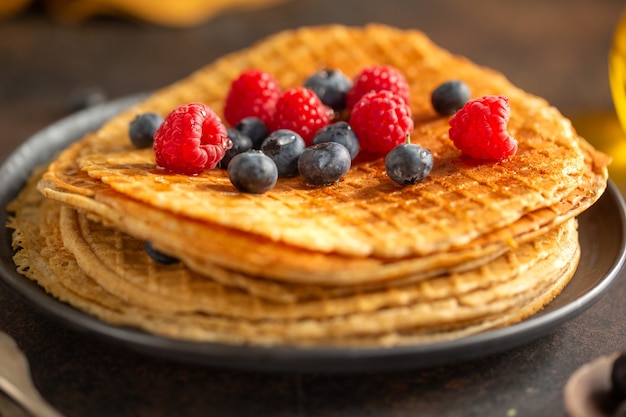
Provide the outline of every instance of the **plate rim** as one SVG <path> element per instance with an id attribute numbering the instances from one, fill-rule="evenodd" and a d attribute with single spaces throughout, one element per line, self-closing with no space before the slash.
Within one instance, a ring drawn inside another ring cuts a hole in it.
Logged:
<path id="1" fill-rule="evenodd" d="M 609 203 L 615 206 L 620 221 L 618 245 L 615 249 L 616 258 L 605 274 L 593 287 L 573 301 L 548 312 L 538 313 L 519 323 L 458 339 L 427 344 L 364 348 L 326 347 L 303 348 L 288 346 L 274 346 L 232 345 L 209 342 L 197 342 L 172 339 L 131 328 L 108 324 L 49 295 L 34 282 L 17 273 L 11 255 L 10 230 L 5 227 L 5 240 L 0 250 L 0 279 L 31 306 L 53 318 L 62 324 L 106 340 L 116 342 L 137 351 L 181 361 L 224 368 L 264 371 L 297 372 L 365 372 L 421 368 L 466 360 L 503 351 L 534 340 L 585 311 L 598 301 L 619 275 L 626 261 L 626 205 L 616 185 L 609 179 L 602 199 L 610 199 Z M 12 178 L 11 186 L 0 188 L 0 199 L 4 207 L 23 186 L 33 167 L 50 159 L 50 154 L 41 155 L 41 151 L 33 153 L 32 148 L 46 144 L 45 149 L 59 150 L 88 132 L 95 129 L 111 117 L 146 97 L 147 93 L 141 93 L 107 102 L 67 116 L 34 134 L 3 160 L 0 169 L 0 179 Z M 0 218 L 6 223 L 8 212 L 2 207 Z M 27 164 L 28 170 L 16 171 Z M 480 345 L 481 355 L 475 351 Z"/>

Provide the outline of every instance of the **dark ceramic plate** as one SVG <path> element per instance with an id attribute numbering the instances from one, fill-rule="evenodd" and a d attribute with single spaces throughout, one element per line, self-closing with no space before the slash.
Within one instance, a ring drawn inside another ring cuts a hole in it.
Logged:
<path id="1" fill-rule="evenodd" d="M 212 343 L 199 343 L 168 339 L 133 329 L 109 325 L 49 296 L 37 285 L 15 272 L 12 256 L 10 230 L 5 229 L 0 254 L 0 273 L 4 281 L 31 304 L 67 325 L 142 352 L 164 356 L 178 360 L 213 366 L 271 371 L 311 371 L 344 372 L 389 370 L 425 367 L 473 358 L 505 350 L 529 342 L 550 331 L 581 313 L 597 301 L 619 275 L 625 261 L 626 227 L 625 205 L 616 187 L 610 182 L 607 191 L 593 207 L 579 217 L 580 240 L 582 248 L 582 258 L 578 269 L 571 282 L 561 294 L 541 312 L 518 324 L 460 339 L 431 344 L 386 348 L 352 349 L 340 348 L 311 348 L 232 346 Z M 25 182 L 31 169 L 49 159 L 53 154 L 137 100 L 140 96 L 122 99 L 83 111 L 62 120 L 33 136 L 10 156 L 0 169 L 0 204 L 3 208 L 17 193 Z M 7 215 L 2 209 L 0 223 L 5 224 Z"/>

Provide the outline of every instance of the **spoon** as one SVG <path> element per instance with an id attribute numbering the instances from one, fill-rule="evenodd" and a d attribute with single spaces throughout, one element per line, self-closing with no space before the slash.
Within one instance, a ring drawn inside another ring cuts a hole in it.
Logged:
<path id="1" fill-rule="evenodd" d="M 19 348 L 14 340 L 7 334 L 0 331 L 0 414 L 2 414 L 2 410 L 11 411 L 9 415 L 39 417 L 64 417 L 44 400 L 35 387 L 31 379 L 30 368 L 26 358 Z"/>

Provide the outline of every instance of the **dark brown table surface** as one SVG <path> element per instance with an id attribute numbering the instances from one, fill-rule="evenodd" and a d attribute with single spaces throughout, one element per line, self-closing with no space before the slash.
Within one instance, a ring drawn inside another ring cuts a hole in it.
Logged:
<path id="1" fill-rule="evenodd" d="M 606 59 L 612 31 L 624 3 L 620 0 L 569 0 L 510 2 L 475 0 L 471 2 L 398 0 L 347 2 L 327 0 L 295 0 L 261 10 L 224 13 L 195 28 L 170 29 L 124 19 L 100 18 L 78 26 L 63 26 L 52 22 L 38 9 L 0 24 L 0 159 L 4 158 L 32 134 L 73 111 L 82 99 L 106 100 L 155 89 L 170 83 L 227 52 L 236 50 L 278 30 L 305 25 L 338 22 L 352 25 L 376 22 L 422 29 L 442 46 L 506 73 L 513 82 L 533 93 L 543 96 L 571 117 L 590 112 L 612 112 L 612 104 L 608 87 Z M 477 359 L 433 368 L 382 373 L 328 375 L 323 374 L 271 373 L 221 369 L 179 362 L 134 351 L 97 338 L 51 319 L 0 283 L 0 328 L 12 335 L 29 358 L 36 386 L 50 402 L 68 416 L 419 416 L 564 416 L 562 389 L 570 374 L 583 364 L 599 356 L 626 349 L 626 272 L 594 306 L 550 333 L 518 348 Z"/>

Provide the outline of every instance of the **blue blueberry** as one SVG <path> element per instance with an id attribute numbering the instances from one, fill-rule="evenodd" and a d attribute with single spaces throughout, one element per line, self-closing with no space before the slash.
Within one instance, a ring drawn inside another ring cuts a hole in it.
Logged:
<path id="1" fill-rule="evenodd" d="M 351 166 L 351 161 L 350 154 L 346 147 L 336 142 L 323 142 L 309 147 L 302 153 L 298 161 L 298 169 L 300 174 L 308 184 L 316 186 L 323 186 L 335 183 L 341 179 L 349 170 Z"/>
<path id="2" fill-rule="evenodd" d="M 250 138 L 239 131 L 233 128 L 227 128 L 227 134 L 232 143 L 232 147 L 226 151 L 224 156 L 218 165 L 225 170 L 234 156 L 252 149 L 252 142 Z"/>
<path id="3" fill-rule="evenodd" d="M 299 134 L 289 129 L 280 129 L 271 133 L 262 143 L 261 150 L 273 160 L 277 167 L 279 177 L 290 177 L 298 174 L 298 159 L 306 147 L 305 142 Z"/>
<path id="4" fill-rule="evenodd" d="M 237 130 L 251 139 L 253 149 L 260 149 L 263 142 L 265 138 L 269 135 L 269 131 L 265 123 L 260 119 L 256 117 L 251 117 L 242 118 L 239 123 L 235 126 L 236 131 Z"/>
<path id="5" fill-rule="evenodd" d="M 278 177 L 278 171 L 276 165 L 272 159 L 259 150 L 251 150 L 237 155 L 231 160 L 227 170 L 231 182 L 239 191 L 247 193 L 262 194 L 272 189 L 276 184 Z"/>
<path id="6" fill-rule="evenodd" d="M 304 83 L 304 87 L 308 88 L 315 92 L 322 102 L 335 110 L 340 110 L 346 107 L 346 95 L 352 86 L 352 81 L 339 70 L 327 69 L 323 69 L 310 76 Z"/>
<path id="7" fill-rule="evenodd" d="M 180 262 L 178 258 L 168 255 L 156 249 L 151 242 L 145 240 L 144 247 L 148 255 L 157 262 L 166 265 L 176 264 L 176 263 Z"/>
<path id="8" fill-rule="evenodd" d="M 347 148 L 353 161 L 360 149 L 360 144 L 356 135 L 349 124 L 344 121 L 340 121 L 327 126 L 319 130 L 315 135 L 311 144 L 315 144 L 327 142 L 335 142 L 339 143 Z"/>
<path id="9" fill-rule="evenodd" d="M 423 180 L 431 172 L 433 165 L 433 157 L 430 151 L 418 145 L 409 143 L 404 143 L 396 147 L 389 152 L 385 159 L 385 164 L 387 175 L 396 182 L 402 185 L 410 185 Z"/>
<path id="10" fill-rule="evenodd" d="M 432 105 L 436 112 L 442 115 L 451 115 L 463 107 L 471 97 L 471 93 L 469 87 L 463 81 L 453 80 L 444 83 L 439 86 L 432 92 L 431 99 Z"/>
<path id="11" fill-rule="evenodd" d="M 131 122 L 129 126 L 129 136 L 132 144 L 138 148 L 147 148 L 152 146 L 154 141 L 154 134 L 163 122 L 163 117 L 155 113 L 144 113 L 137 116 Z"/>

